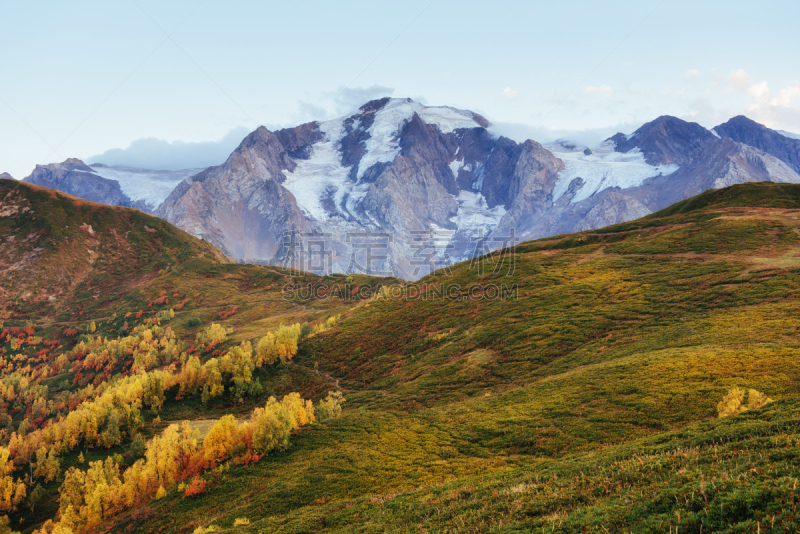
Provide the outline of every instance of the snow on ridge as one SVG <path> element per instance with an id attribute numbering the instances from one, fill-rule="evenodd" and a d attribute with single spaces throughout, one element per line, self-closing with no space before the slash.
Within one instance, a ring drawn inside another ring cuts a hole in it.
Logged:
<path id="1" fill-rule="evenodd" d="M 369 136 L 365 143 L 366 152 L 358 164 L 356 184 L 349 178 L 351 168 L 341 165 L 341 142 L 346 134 L 345 123 L 349 118 L 358 116 L 360 111 L 344 117 L 319 123 L 320 131 L 325 135 L 324 139 L 314 144 L 309 159 L 296 159 L 297 166 L 293 172 L 284 171 L 286 180 L 283 184 L 295 197 L 301 210 L 309 218 L 320 221 L 328 221 L 334 214 L 324 207 L 325 199 L 331 199 L 337 212 L 345 215 L 354 213 L 358 204 L 368 192 L 370 184 L 361 182 L 364 173 L 375 164 L 392 162 L 400 152 L 398 134 L 404 123 L 410 120 L 416 112 L 425 123 L 437 125 L 442 132 L 448 133 L 460 128 L 480 127 L 470 112 L 462 111 L 447 107 L 427 107 L 408 99 L 391 99 L 386 105 L 375 113 L 374 119 L 368 130 Z"/>
<path id="2" fill-rule="evenodd" d="M 202 171 L 204 169 L 187 169 L 175 171 L 161 171 L 118 166 L 109 166 L 93 164 L 89 166 L 94 174 L 109 180 L 117 181 L 123 193 L 133 201 L 142 201 L 151 209 L 155 209 L 165 200 L 178 184 L 188 177 Z"/>
<path id="3" fill-rule="evenodd" d="M 783 136 L 788 138 L 800 140 L 800 134 L 796 134 L 791 132 L 780 130 L 774 130 L 778 133 Z"/>
<path id="4" fill-rule="evenodd" d="M 463 157 L 462 159 L 453 161 L 448 164 L 454 178 L 457 178 L 460 170 L 465 167 Z"/>
<path id="5" fill-rule="evenodd" d="M 625 153 L 615 152 L 613 141 L 605 141 L 588 155 L 579 150 L 570 150 L 558 143 L 552 143 L 544 146 L 564 162 L 565 168 L 560 174 L 552 195 L 555 202 L 566 193 L 571 182 L 576 178 L 582 178 L 584 182 L 570 202 L 575 203 L 585 199 L 604 189 L 611 187 L 628 188 L 639 186 L 648 178 L 660 175 L 668 175 L 680 168 L 676 165 L 666 165 L 652 166 L 646 163 L 643 153 L 637 148 Z"/>
<path id="6" fill-rule="evenodd" d="M 460 110 L 446 106 L 436 107 L 428 107 L 409 99 L 391 99 L 385 106 L 376 112 L 373 123 L 368 130 L 370 137 L 365 143 L 366 147 L 366 153 L 361 159 L 358 166 L 357 177 L 359 181 L 367 169 L 378 163 L 389 163 L 400 153 L 400 149 L 397 135 L 405 122 L 410 121 L 416 112 L 425 124 L 435 124 L 442 133 L 451 133 L 457 129 L 481 127 L 475 120 L 471 112 Z"/>
<path id="7" fill-rule="evenodd" d="M 326 138 L 314 144 L 309 158 L 296 160 L 297 166 L 293 172 L 284 171 L 286 180 L 282 185 L 294 195 L 299 208 L 307 217 L 319 221 L 327 221 L 331 215 L 323 206 L 323 198 L 328 197 L 332 198 L 337 208 L 341 206 L 345 195 L 353 190 L 354 185 L 349 178 L 349 168 L 342 166 L 339 148 L 341 140 L 345 134 L 343 118 L 320 123 L 319 128 Z M 357 190 L 356 195 L 362 192 Z M 366 190 L 360 195 L 366 194 Z"/>
<path id="8" fill-rule="evenodd" d="M 482 230 L 484 235 L 488 235 L 499 223 L 502 218 L 506 213 L 505 209 L 501 204 L 489 210 L 484 196 L 479 192 L 466 191 L 461 190 L 458 195 L 453 197 L 458 201 L 459 206 L 457 214 L 449 219 L 452 222 L 457 226 L 457 231 L 472 236 L 477 234 L 479 230 Z"/>

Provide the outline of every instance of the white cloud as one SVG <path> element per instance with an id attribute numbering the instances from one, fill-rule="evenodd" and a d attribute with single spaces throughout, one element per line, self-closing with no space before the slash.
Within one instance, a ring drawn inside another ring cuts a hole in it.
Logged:
<path id="1" fill-rule="evenodd" d="M 699 78 L 701 74 L 700 70 L 696 69 L 690 69 L 685 72 L 684 76 L 689 79 L 697 79 Z"/>
<path id="2" fill-rule="evenodd" d="M 800 97 L 800 82 L 792 82 L 789 86 L 781 90 L 778 95 L 770 100 L 770 105 L 777 106 L 790 107 L 796 98 Z"/>
<path id="3" fill-rule="evenodd" d="M 502 91 L 501 96 L 507 99 L 515 99 L 518 95 L 518 91 L 514 90 L 513 90 L 509 87 L 507 87 Z"/>
<path id="4" fill-rule="evenodd" d="M 779 91 L 777 95 L 773 96 L 766 81 L 751 85 L 747 90 L 753 99 L 749 109 L 752 118 L 772 128 L 796 132 L 800 130 L 800 107 L 794 105 L 794 101 L 800 97 L 800 81 L 794 81 Z"/>
<path id="5" fill-rule="evenodd" d="M 613 91 L 611 87 L 606 85 L 596 86 L 587 86 L 583 88 L 583 92 L 588 94 L 607 95 L 611 95 Z"/>
<path id="6" fill-rule="evenodd" d="M 317 102 L 300 101 L 298 113 L 294 117 L 296 124 L 318 120 L 328 120 L 350 114 L 369 101 L 392 95 L 395 92 L 393 88 L 375 84 L 369 87 L 355 87 L 349 88 L 341 87 L 333 91 L 323 93 Z"/>
<path id="7" fill-rule="evenodd" d="M 759 82 L 761 83 L 751 85 L 747 90 L 754 98 L 758 99 L 762 99 L 768 96 L 770 91 L 768 85 L 766 81 Z"/>
<path id="8" fill-rule="evenodd" d="M 178 170 L 190 168 L 203 168 L 223 163 L 249 132 L 246 127 L 237 127 L 217 141 L 200 142 L 168 141 L 152 137 L 134 140 L 127 148 L 117 148 L 108 150 L 101 154 L 86 159 L 90 163 L 102 163 L 108 165 L 133 167 L 157 170 Z"/>
<path id="9" fill-rule="evenodd" d="M 728 77 L 730 81 L 732 81 L 737 88 L 741 90 L 747 90 L 750 86 L 752 84 L 752 80 L 749 74 L 743 69 L 738 69 L 738 70 L 731 72 Z"/>
<path id="10" fill-rule="evenodd" d="M 595 147 L 603 141 L 619 132 L 631 133 L 641 126 L 642 122 L 628 122 L 606 127 L 583 129 L 572 129 L 555 127 L 537 126 L 521 123 L 499 122 L 492 122 L 490 129 L 493 133 L 505 136 L 519 143 L 532 139 L 540 143 L 546 143 L 561 139 L 566 139 L 583 144 L 589 147 Z"/>

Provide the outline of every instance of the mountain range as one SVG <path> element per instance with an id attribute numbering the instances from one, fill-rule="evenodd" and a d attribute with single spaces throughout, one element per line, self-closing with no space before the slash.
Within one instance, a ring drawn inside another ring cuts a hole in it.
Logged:
<path id="1" fill-rule="evenodd" d="M 740 115 L 710 130 L 674 117 L 661 116 L 628 135 L 619 133 L 593 148 L 564 140 L 542 145 L 530 139 L 521 143 L 495 133 L 489 121 L 477 113 L 446 107 L 425 106 L 410 99 L 385 98 L 371 101 L 346 117 L 274 131 L 261 127 L 249 134 L 223 164 L 203 170 L 164 172 L 86 164 L 76 159 L 37 167 L 25 181 L 103 203 L 135 207 L 151 213 L 211 243 L 239 262 L 280 264 L 314 272 L 355 272 L 418 279 L 434 270 L 519 241 L 603 227 L 639 218 L 707 190 L 748 182 L 800 183 L 800 140 L 790 133 L 775 131 Z"/>

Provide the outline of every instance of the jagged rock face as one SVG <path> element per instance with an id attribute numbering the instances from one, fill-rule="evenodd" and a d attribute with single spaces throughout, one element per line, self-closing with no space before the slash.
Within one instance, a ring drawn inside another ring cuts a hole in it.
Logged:
<path id="1" fill-rule="evenodd" d="M 605 194 L 601 195 L 599 200 L 592 207 L 577 223 L 574 228 L 577 231 L 590 230 L 612 225 L 643 217 L 651 213 L 651 210 L 632 196 L 615 191 L 609 191 Z"/>
<path id="2" fill-rule="evenodd" d="M 152 212 L 185 177 L 196 173 L 198 169 L 189 169 L 182 171 L 156 171 L 123 167 L 110 167 L 100 164 L 89 166 L 79 159 L 72 158 L 60 163 L 45 165 L 37 165 L 31 175 L 26 177 L 23 181 L 61 191 L 91 201 L 112 205 L 137 208 L 146 212 Z"/>
<path id="3" fill-rule="evenodd" d="M 687 122 L 671 116 L 662 116 L 655 120 L 645 124 L 629 136 L 619 133 L 610 138 L 618 152 L 628 152 L 637 148 L 645 155 L 646 162 L 651 165 L 661 165 L 670 164 L 683 165 L 694 150 L 698 149 L 711 143 L 715 140 L 715 135 L 698 124 Z"/>
<path id="4" fill-rule="evenodd" d="M 617 134 L 593 149 L 564 140 L 542 145 L 531 140 L 520 143 L 493 133 L 487 120 L 475 113 L 446 107 L 427 107 L 408 99 L 383 99 L 370 101 L 354 113 L 336 120 L 310 123 L 273 132 L 261 127 L 249 134 L 222 165 L 181 176 L 148 171 L 91 166 L 77 160 L 37 168 L 28 180 L 94 200 L 151 209 L 160 202 L 155 214 L 208 241 L 239 261 L 276 263 L 319 272 L 363 272 L 417 279 L 440 267 L 504 245 L 511 236 L 517 241 L 597 228 L 636 219 L 708 189 L 750 181 L 800 182 L 795 166 L 798 141 L 739 117 L 711 131 L 673 117 L 660 117 L 629 135 Z"/>
<path id="5" fill-rule="evenodd" d="M 282 242 L 284 230 L 311 231 L 311 226 L 299 210 L 293 195 L 279 184 L 285 180 L 282 171 L 295 169 L 297 164 L 290 154 L 302 155 L 309 151 L 308 145 L 319 138 L 318 129 L 313 124 L 300 127 L 291 132 L 285 131 L 274 133 L 262 127 L 249 134 L 223 165 L 210 168 L 188 179 L 178 186 L 154 213 L 159 216 L 226 251 L 230 256 L 243 261 L 262 261 L 275 257 Z"/>
<path id="6" fill-rule="evenodd" d="M 129 197 L 123 193 L 118 183 L 92 173 L 92 169 L 79 159 L 72 158 L 60 163 L 37 166 L 31 174 L 22 181 L 61 191 L 84 199 L 106 204 L 131 207 L 133 203 Z"/>
<path id="7" fill-rule="evenodd" d="M 563 163 L 533 140 L 521 144 L 489 133 L 485 118 L 467 111 L 423 106 L 409 99 L 383 99 L 369 102 L 349 117 L 321 123 L 311 123 L 273 133 L 262 127 L 250 134 L 224 164 L 204 171 L 180 184 L 155 213 L 222 248 L 226 253 L 243 261 L 283 262 L 298 255 L 286 246 L 287 231 L 323 234 L 330 256 L 329 270 L 346 272 L 356 265 L 375 273 L 390 273 L 410 279 L 429 274 L 430 262 L 425 267 L 420 247 L 432 230 L 443 235 L 447 245 L 438 251 L 441 261 L 446 254 L 451 262 L 471 256 L 476 234 L 488 235 L 507 214 L 510 221 L 530 224 L 531 217 L 545 209 Z M 369 232 L 384 239 L 367 267 L 358 238 Z"/>
<path id="8" fill-rule="evenodd" d="M 655 178 L 638 190 L 632 193 L 653 211 L 662 209 L 674 203 L 710 189 L 716 189 L 746 182 L 771 181 L 781 183 L 800 183 L 800 175 L 779 159 L 756 148 L 726 138 L 722 138 L 694 152 L 686 165 L 671 175 Z"/>
<path id="9" fill-rule="evenodd" d="M 713 129 L 719 136 L 729 138 L 737 142 L 749 145 L 775 157 L 790 166 L 795 172 L 800 173 L 800 139 L 790 138 L 753 121 L 743 116 L 737 116 Z"/>

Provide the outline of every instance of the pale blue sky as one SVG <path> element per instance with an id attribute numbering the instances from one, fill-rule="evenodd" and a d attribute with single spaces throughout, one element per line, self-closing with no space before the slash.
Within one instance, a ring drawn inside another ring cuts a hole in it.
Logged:
<path id="1" fill-rule="evenodd" d="M 135 157 L 146 163 L 152 146 L 160 166 L 217 163 L 245 132 L 262 123 L 272 128 L 343 114 L 365 98 L 388 94 L 479 111 L 510 135 L 546 141 L 564 134 L 591 144 L 619 129 L 626 132 L 662 114 L 673 114 L 710 127 L 741 113 L 776 128 L 800 132 L 800 3 L 795 0 L 762 2 L 730 0 L 596 1 L 454 1 L 450 0 L 257 2 L 206 0 L 175 1 L 31 2 L 0 0 L 0 169 L 22 179 L 38 163 L 93 156 L 150 137 L 180 144 L 138 143 Z"/>

